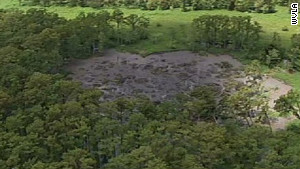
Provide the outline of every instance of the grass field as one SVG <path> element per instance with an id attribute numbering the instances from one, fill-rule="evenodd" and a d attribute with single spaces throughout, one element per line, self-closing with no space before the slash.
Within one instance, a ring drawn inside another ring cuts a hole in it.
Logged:
<path id="1" fill-rule="evenodd" d="M 284 81 L 288 84 L 292 86 L 296 89 L 300 91 L 300 72 L 299 72 L 292 74 L 287 73 L 283 71 L 278 71 L 280 72 L 276 72 L 272 75 L 276 78 L 280 79 Z"/>
<path id="2" fill-rule="evenodd" d="M 261 43 L 267 43 L 272 37 L 273 32 L 278 32 L 281 37 L 283 45 L 288 48 L 290 45 L 291 34 L 300 33 L 300 25 L 296 26 L 290 26 L 290 15 L 287 7 L 277 7 L 278 12 L 271 14 L 245 13 L 235 11 L 221 10 L 207 10 L 183 12 L 179 9 L 161 11 L 161 10 L 148 11 L 137 9 L 129 9 L 123 8 L 122 10 L 126 15 L 131 14 L 137 14 L 145 16 L 149 18 L 151 23 L 150 28 L 150 38 L 136 44 L 119 47 L 119 50 L 123 50 L 140 54 L 145 55 L 156 52 L 160 52 L 176 50 L 183 50 L 188 49 L 189 43 L 187 35 L 191 23 L 193 19 L 201 15 L 209 14 L 210 15 L 249 16 L 250 16 L 256 21 L 260 23 L 263 28 L 262 39 Z M 76 7 L 63 7 L 55 6 L 46 8 L 48 11 L 58 13 L 59 15 L 70 19 L 76 17 L 81 12 L 97 12 L 103 10 L 111 11 L 114 9 L 99 9 Z M 300 73 L 290 74 L 281 71 L 273 74 L 274 76 L 283 80 L 297 88 L 300 89 Z M 0 9 L 17 8 L 22 10 L 26 10 L 33 7 L 25 6 L 19 6 L 18 0 L 0 0 Z M 282 27 L 287 27 L 290 31 L 282 31 Z"/>

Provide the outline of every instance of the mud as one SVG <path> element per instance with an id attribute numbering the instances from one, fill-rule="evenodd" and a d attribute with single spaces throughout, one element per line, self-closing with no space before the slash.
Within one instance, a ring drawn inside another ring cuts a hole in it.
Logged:
<path id="1" fill-rule="evenodd" d="M 83 86 L 87 88 L 93 87 L 101 89 L 104 93 L 104 100 L 110 100 L 125 96 L 129 96 L 146 95 L 154 101 L 161 101 L 172 98 L 174 96 L 179 93 L 190 91 L 199 86 L 206 85 L 223 86 L 227 79 L 233 75 L 237 75 L 240 71 L 242 64 L 235 59 L 228 55 L 212 56 L 203 56 L 187 51 L 172 52 L 159 54 L 153 54 L 144 58 L 138 55 L 126 53 L 120 53 L 114 50 L 109 50 L 101 57 L 94 57 L 82 60 L 74 60 L 67 66 L 67 70 L 72 72 L 71 77 L 75 80 L 82 82 Z"/>

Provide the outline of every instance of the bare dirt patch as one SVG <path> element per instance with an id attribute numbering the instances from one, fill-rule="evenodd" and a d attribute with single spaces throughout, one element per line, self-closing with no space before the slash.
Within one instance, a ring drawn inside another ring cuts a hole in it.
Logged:
<path id="1" fill-rule="evenodd" d="M 269 96 L 270 98 L 269 105 L 272 109 L 275 105 L 275 101 L 280 98 L 280 96 L 287 94 L 291 89 L 292 91 L 292 87 L 276 79 L 268 77 L 264 80 L 263 84 L 265 88 L 271 91 Z M 272 128 L 275 130 L 280 130 L 285 129 L 288 123 L 296 119 L 292 117 L 287 118 L 283 117 L 277 117 L 277 118 L 272 120 Z"/>
<path id="2" fill-rule="evenodd" d="M 232 80 L 231 76 L 238 76 L 242 75 L 241 71 L 242 65 L 239 61 L 228 55 L 219 55 L 201 56 L 195 53 L 188 51 L 182 51 L 148 55 L 145 59 L 139 55 L 127 53 L 121 53 L 114 50 L 109 50 L 105 52 L 104 56 L 91 58 L 82 60 L 72 60 L 66 67 L 67 71 L 71 72 L 71 76 L 74 80 L 79 81 L 87 88 L 98 88 L 105 92 L 103 100 L 112 100 L 124 96 L 128 97 L 142 94 L 147 96 L 154 101 L 161 101 L 169 99 L 180 93 L 189 91 L 199 86 L 208 85 L 223 87 L 228 81 Z M 268 76 L 263 83 L 266 89 L 270 90 L 270 107 L 274 107 L 274 101 L 283 95 L 293 88 L 282 82 Z M 273 129 L 284 129 L 289 121 L 294 119 L 280 117 L 273 120 L 272 125 Z"/>
<path id="3" fill-rule="evenodd" d="M 126 53 L 120 53 L 114 50 L 109 50 L 101 57 L 94 57 L 83 60 L 74 60 L 67 66 L 67 70 L 74 74 L 69 75 L 75 80 L 82 82 L 84 87 L 97 87 L 105 92 L 104 98 L 108 100 L 124 96 L 135 96 L 143 93 L 154 101 L 161 101 L 170 98 L 179 93 L 191 90 L 198 86 L 206 85 L 223 86 L 223 85 L 227 78 L 239 72 L 242 64 L 235 59 L 228 55 L 212 56 L 203 56 L 187 51 L 172 52 L 159 54 L 153 54 L 144 58 L 138 55 Z"/>

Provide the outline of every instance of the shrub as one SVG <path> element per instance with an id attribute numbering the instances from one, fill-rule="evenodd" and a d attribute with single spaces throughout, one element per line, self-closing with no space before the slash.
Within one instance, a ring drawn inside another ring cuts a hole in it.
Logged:
<path id="1" fill-rule="evenodd" d="M 249 11 L 250 8 L 254 8 L 254 3 L 248 0 L 236 0 L 235 3 L 235 10 L 243 12 Z"/>
<path id="2" fill-rule="evenodd" d="M 300 34 L 294 34 L 291 39 L 292 41 L 292 46 L 296 48 L 300 48 Z"/>
<path id="3" fill-rule="evenodd" d="M 277 4 L 281 6 L 288 6 L 288 1 L 290 0 L 277 0 Z"/>
<path id="4" fill-rule="evenodd" d="M 282 29 L 282 31 L 289 31 L 288 27 L 286 26 L 285 25 Z"/>
<path id="5" fill-rule="evenodd" d="M 161 27 L 163 25 L 160 23 L 156 23 L 156 27 Z"/>
<path id="6" fill-rule="evenodd" d="M 267 55 L 265 57 L 265 62 L 269 67 L 273 67 L 279 64 L 282 60 L 280 54 L 280 52 L 276 49 L 272 49 L 268 51 L 267 50 Z"/>
<path id="7" fill-rule="evenodd" d="M 289 124 L 288 123 L 287 130 L 300 134 L 300 121 L 298 120 L 296 120 L 294 121 Z"/>
<path id="8" fill-rule="evenodd" d="M 159 0 L 150 0 L 146 3 L 148 4 L 146 5 L 148 10 L 155 10 L 159 7 L 160 3 Z"/>
<path id="9" fill-rule="evenodd" d="M 87 5 L 93 8 L 99 8 L 104 6 L 104 1 L 100 0 L 91 0 L 87 2 Z"/>
<path id="10" fill-rule="evenodd" d="M 193 10 L 209 10 L 214 8 L 214 2 L 210 0 L 193 0 L 192 3 Z"/>
<path id="11" fill-rule="evenodd" d="M 300 49 L 298 48 L 292 48 L 289 55 L 289 59 L 292 65 L 292 68 L 295 70 L 300 71 Z"/>

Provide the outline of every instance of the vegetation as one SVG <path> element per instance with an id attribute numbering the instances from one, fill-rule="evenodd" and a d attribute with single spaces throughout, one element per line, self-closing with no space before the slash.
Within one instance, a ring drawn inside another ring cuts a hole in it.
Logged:
<path id="1" fill-rule="evenodd" d="M 281 113 L 285 116 L 289 115 L 290 113 L 294 115 L 296 118 L 300 119 L 300 93 L 292 90 L 287 95 L 283 96 L 279 99 L 277 100 L 276 104 L 275 109 Z"/>
<path id="2" fill-rule="evenodd" d="M 164 10 L 182 7 L 183 11 L 189 11 L 186 9 L 190 7 L 194 10 L 201 10 L 222 9 L 235 10 L 243 12 L 248 11 L 254 11 L 260 13 L 270 13 L 275 12 L 275 4 L 276 4 L 274 0 L 247 0 L 243 1 L 239 0 L 147 0 L 143 1 L 135 0 L 125 0 L 119 1 L 113 0 L 109 1 L 99 0 L 19 0 L 19 5 L 33 5 L 50 6 L 54 5 L 63 6 L 68 6 L 75 7 L 73 6 L 87 7 L 87 6 L 95 8 L 106 7 L 111 6 L 115 7 L 116 6 L 121 7 L 119 6 L 124 6 L 132 8 L 138 8 L 150 10 L 160 9 Z"/>
<path id="3" fill-rule="evenodd" d="M 259 39 L 259 33 L 262 31 L 260 26 L 257 22 L 251 23 L 251 17 L 231 17 L 219 15 L 220 16 L 212 15 L 205 15 L 193 20 L 193 40 L 201 45 L 204 44 L 208 48 L 212 46 L 215 47 L 228 48 L 237 49 L 253 48 L 255 44 Z"/>
<path id="4" fill-rule="evenodd" d="M 138 40 L 147 38 L 147 28 L 149 23 L 148 19 L 134 14 L 125 17 L 122 12 L 117 15 L 116 17 L 114 13 L 111 17 L 108 12 L 86 14 L 82 13 L 72 20 L 66 20 L 53 13 L 48 13 L 44 10 L 31 9 L 24 14 L 20 11 L 5 11 L 1 13 L 1 29 L 3 41 L 1 41 L 1 47 L 8 47 L 2 52 L 10 52 L 9 49 L 14 48 L 24 55 L 24 57 L 17 55 L 19 63 L 24 65 L 37 64 L 31 67 L 37 70 L 47 69 L 41 72 L 48 71 L 55 66 L 50 64 L 57 64 L 56 66 L 60 66 L 64 58 L 68 58 L 72 56 L 81 58 L 90 56 L 93 51 L 91 48 L 96 48 L 103 49 L 117 42 L 117 44 L 128 44 L 136 42 Z M 43 62 L 48 59 L 51 59 L 44 65 L 36 62 Z M 34 57 L 32 55 L 38 55 L 36 59 L 26 57 L 29 56 Z M 18 25 L 14 25 L 17 22 L 21 23 Z M 14 20 L 10 20 L 13 16 Z M 116 19 L 118 17 L 121 19 Z M 45 56 L 44 58 L 40 56 Z"/>
<path id="5" fill-rule="evenodd" d="M 278 0 L 277 3 L 279 5 L 284 6 L 288 6 L 292 3 L 299 3 L 300 1 L 298 0 Z"/>
<path id="6" fill-rule="evenodd" d="M 296 90 L 300 90 L 300 85 L 299 87 L 300 79 L 300 73 L 298 72 L 292 73 L 292 74 L 287 72 L 284 70 L 277 70 L 270 74 L 272 75 L 276 78 L 281 79 L 287 83 L 293 86 Z"/>
<path id="7" fill-rule="evenodd" d="M 183 169 L 230 169 L 234 168 L 265 169 L 273 168 L 284 169 L 298 169 L 300 164 L 299 125 L 293 125 L 286 130 L 274 132 L 270 131 L 270 123 L 267 93 L 262 89 L 261 84 L 254 79 L 249 86 L 235 85 L 223 91 L 208 87 L 198 88 L 188 93 L 180 94 L 172 100 L 156 104 L 145 98 L 122 98 L 112 101 L 101 101 L 102 91 L 94 89 L 83 89 L 80 84 L 66 79 L 61 71 L 62 66 L 71 58 L 84 58 L 108 48 L 124 46 L 128 49 L 147 43 L 156 46 L 171 39 L 173 43 L 166 49 L 190 48 L 196 45 L 202 48 L 222 48 L 247 52 L 248 59 L 258 59 L 264 64 L 271 67 L 280 65 L 285 60 L 291 62 L 290 70 L 299 70 L 298 58 L 300 49 L 298 33 L 291 37 L 291 46 L 285 47 L 279 43 L 282 38 L 277 34 L 272 32 L 273 37 L 266 46 L 258 47 L 259 34 L 263 28 L 247 16 L 242 17 L 218 15 L 214 16 L 203 15 L 191 21 L 193 32 L 177 35 L 171 30 L 171 35 L 157 34 L 154 39 L 153 30 L 162 26 L 149 24 L 157 20 L 133 13 L 125 14 L 120 10 L 114 10 L 110 13 L 103 11 L 95 13 L 81 13 L 70 20 L 40 9 L 31 9 L 25 12 L 18 10 L 0 10 L 0 169 L 16 168 L 23 169 L 59 169 L 63 168 L 78 169 Z M 275 109 L 284 115 L 290 113 L 299 118 L 299 92 L 293 91 L 277 100 Z M 259 79 L 262 75 L 261 65 L 253 61 L 246 70 L 247 75 Z M 83 1 L 71 1 L 77 5 L 85 6 Z M 258 51 L 262 55 L 250 55 Z M 52 1 L 43 1 L 44 5 Z M 257 111 L 259 116 L 252 115 Z M 160 42 L 159 38 L 167 38 Z M 65 1 L 55 1 L 61 4 Z M 188 39 L 179 39 L 186 36 Z M 241 3 L 245 1 L 235 1 Z"/>

